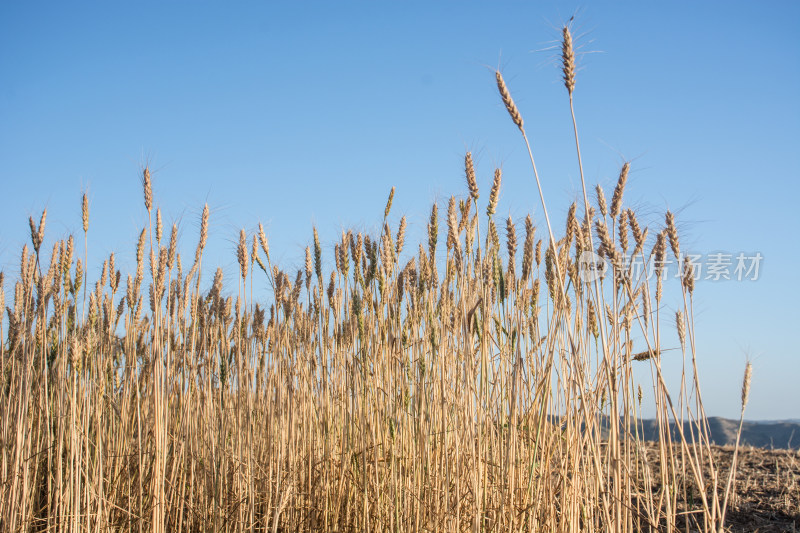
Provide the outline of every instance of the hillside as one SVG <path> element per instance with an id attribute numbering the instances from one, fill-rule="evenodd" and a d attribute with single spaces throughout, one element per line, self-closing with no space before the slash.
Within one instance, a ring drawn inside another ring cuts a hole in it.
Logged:
<path id="1" fill-rule="evenodd" d="M 772 449 L 800 449 L 800 423 L 791 419 L 790 421 L 745 421 L 742 428 L 741 445 Z M 724 446 L 734 445 L 739 421 L 717 417 L 709 417 L 708 421 L 712 443 L 717 445 Z M 657 440 L 657 424 L 655 420 L 644 420 L 639 427 L 643 432 L 645 440 Z M 684 423 L 684 431 L 688 436 L 689 428 L 689 423 Z M 677 436 L 677 432 L 673 424 L 673 434 Z"/>

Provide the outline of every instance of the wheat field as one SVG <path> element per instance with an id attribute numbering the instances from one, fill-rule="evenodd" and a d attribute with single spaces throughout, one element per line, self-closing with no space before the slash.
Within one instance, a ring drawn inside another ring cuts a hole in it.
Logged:
<path id="1" fill-rule="evenodd" d="M 498 93 L 529 154 L 545 224 L 498 219 L 496 211 L 503 177 L 500 169 L 482 186 L 469 152 L 464 156 L 465 192 L 432 206 L 424 242 L 407 244 L 405 216 L 394 229 L 389 224 L 394 188 L 383 210 L 382 230 L 374 235 L 345 230 L 327 258 L 315 228 L 310 228 L 303 269 L 288 272 L 272 262 L 265 230 L 239 234 L 237 275 L 232 280 L 202 262 L 211 217 L 205 205 L 194 251 L 180 246 L 178 225 L 165 229 L 147 168 L 142 173 L 144 207 L 149 221 L 136 243 L 136 272 L 117 271 L 113 253 L 103 264 L 99 279 L 89 279 L 87 260 L 92 222 L 85 194 L 81 208 L 83 234 L 66 236 L 44 249 L 46 213 L 30 221 L 31 243 L 23 248 L 14 285 L 0 278 L 0 305 L 7 313 L 0 325 L 0 530 L 9 532 L 344 531 L 543 531 L 722 531 L 737 462 L 725 474 L 713 461 L 697 372 L 692 297 L 695 288 L 692 263 L 682 258 L 674 214 L 667 212 L 660 227 L 646 228 L 623 200 L 630 164 L 623 164 L 609 204 L 602 188 L 585 184 L 577 126 L 574 146 L 584 194 L 558 226 L 549 216 L 522 116 L 499 70 L 496 74 Z M 684 371 L 679 386 L 668 391 L 661 367 L 661 336 L 667 330 L 679 337 Z M 562 30 L 563 79 L 574 124 L 575 59 L 569 27 Z M 651 454 L 636 425 L 645 407 L 665 429 Z M 584 252 L 595 252 L 611 265 L 605 274 L 585 282 L 580 266 Z M 683 261 L 681 279 L 637 275 L 634 260 L 660 274 L 668 258 Z M 665 283 L 675 283 L 684 304 L 675 314 L 661 305 Z M 691 421 L 692 432 L 668 435 L 669 420 Z M 255 301 L 253 286 L 269 285 L 271 300 Z M 748 365 L 742 388 L 742 414 L 747 401 L 751 370 Z M 636 365 L 649 370 L 650 380 L 635 381 Z M 655 404 L 643 407 L 643 387 Z"/>

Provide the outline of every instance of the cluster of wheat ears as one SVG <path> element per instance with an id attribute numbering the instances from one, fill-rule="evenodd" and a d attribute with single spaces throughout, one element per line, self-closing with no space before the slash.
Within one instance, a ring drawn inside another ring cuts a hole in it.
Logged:
<path id="1" fill-rule="evenodd" d="M 502 174 L 496 169 L 486 205 L 482 206 L 471 153 L 464 158 L 468 194 L 449 200 L 441 234 L 437 204 L 431 209 L 426 242 L 408 253 L 405 216 L 395 233 L 388 224 L 394 188 L 378 235 L 343 232 L 328 273 L 316 229 L 302 269 L 291 275 L 271 262 L 267 238 L 260 224 L 251 241 L 243 229 L 238 240 L 238 276 L 224 288 L 221 268 L 207 291 L 200 277 L 209 221 L 208 206 L 202 212 L 199 241 L 192 261 L 178 253 L 176 224 L 166 239 L 160 210 L 155 210 L 149 169 L 143 170 L 144 202 L 149 221 L 136 243 L 136 272 L 123 279 L 111 253 L 92 289 L 87 278 L 88 200 L 83 195 L 83 260 L 73 235 L 54 243 L 47 268 L 43 249 L 46 217 L 30 221 L 32 248 L 24 246 L 12 298 L 0 332 L 0 531 L 23 531 L 475 531 L 720 531 L 734 473 L 723 473 L 713 462 L 696 369 L 692 303 L 694 280 L 690 261 L 682 264 L 683 307 L 662 317 L 662 277 L 635 276 L 633 258 L 660 271 L 671 253 L 681 257 L 674 217 L 667 211 L 663 229 L 647 231 L 622 201 L 630 164 L 624 163 L 609 206 L 599 185 L 590 202 L 583 176 L 577 126 L 574 135 L 584 197 L 570 208 L 563 237 L 554 235 L 522 118 L 499 71 L 495 73 L 499 93 L 528 150 L 545 222 L 540 239 L 529 215 L 523 239 L 509 217 L 502 245 L 495 217 Z M 660 332 L 677 327 L 684 369 L 678 393 L 669 394 L 662 374 Z M 661 429 L 661 440 L 647 445 L 639 432 L 643 386 L 648 388 Z M 579 255 L 593 249 L 612 264 L 606 275 L 591 282 L 580 281 Z M 573 120 L 574 54 L 569 27 L 562 31 L 563 76 Z M 268 283 L 275 298 L 267 305 L 253 301 L 253 286 Z M 631 366 L 649 364 L 651 380 L 636 384 Z M 742 390 L 742 412 L 747 401 L 750 367 Z M 0 273 L 0 309 L 6 304 Z M 687 421 L 671 431 L 670 420 Z"/>

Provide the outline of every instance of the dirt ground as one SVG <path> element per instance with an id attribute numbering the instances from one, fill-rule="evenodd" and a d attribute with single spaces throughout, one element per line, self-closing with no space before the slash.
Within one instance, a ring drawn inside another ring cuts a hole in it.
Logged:
<path id="1" fill-rule="evenodd" d="M 755 533 L 800 532 L 800 450 L 770 449 L 750 447 L 742 447 L 739 451 L 734 494 L 729 501 L 724 530 L 731 533 Z M 734 448 L 731 446 L 713 446 L 714 460 L 720 470 L 720 478 L 727 481 Z M 648 457 L 657 465 L 657 454 L 655 444 L 648 451 Z"/>
<path id="2" fill-rule="evenodd" d="M 729 506 L 726 522 L 726 527 L 732 532 L 764 533 L 781 532 L 800 532 L 800 450 L 771 450 L 747 447 L 739 450 L 736 480 L 736 493 Z M 733 447 L 722 447 L 716 449 L 719 464 L 723 465 L 727 473 L 733 453 Z"/>

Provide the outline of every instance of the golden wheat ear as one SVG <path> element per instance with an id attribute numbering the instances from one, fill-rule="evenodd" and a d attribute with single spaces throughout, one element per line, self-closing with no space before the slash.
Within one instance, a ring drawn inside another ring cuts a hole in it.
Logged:
<path id="1" fill-rule="evenodd" d="M 612 198 L 610 211 L 609 213 L 612 218 L 616 218 L 620 213 L 622 205 L 622 199 L 629 172 L 630 166 L 628 162 L 623 164 L 619 176 Z"/>
<path id="2" fill-rule="evenodd" d="M 486 212 L 488 217 L 492 217 L 495 213 L 499 197 L 499 192 L 501 184 L 502 178 L 502 173 L 501 169 L 497 168 L 494 173 L 494 177 L 492 187 L 490 193 L 489 201 Z"/>
<path id="3" fill-rule="evenodd" d="M 496 83 L 503 102 L 512 120 L 524 135 L 524 126 L 522 117 L 519 111 L 511 96 L 499 69 L 496 73 Z"/>
<path id="4" fill-rule="evenodd" d="M 152 187 L 151 174 L 148 166 L 145 166 L 143 173 L 142 184 L 143 188 L 144 202 L 147 212 L 150 213 L 152 209 L 152 198 L 153 200 Z"/>
<path id="5" fill-rule="evenodd" d="M 87 194 L 84 193 L 82 197 L 82 224 L 84 232 L 88 232 L 89 222 L 89 205 L 88 201 Z"/>
<path id="6" fill-rule="evenodd" d="M 573 42 L 571 33 L 569 27 L 565 25 L 562 29 L 562 64 L 563 80 L 570 96 L 571 97 L 575 87 L 575 56 L 573 48 Z"/>

